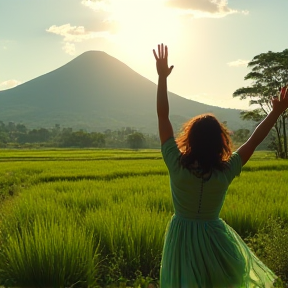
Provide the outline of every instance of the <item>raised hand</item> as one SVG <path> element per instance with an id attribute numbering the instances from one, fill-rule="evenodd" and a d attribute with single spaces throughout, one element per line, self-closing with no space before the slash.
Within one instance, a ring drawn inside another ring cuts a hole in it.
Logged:
<path id="1" fill-rule="evenodd" d="M 168 47 L 161 44 L 162 45 L 158 45 L 158 56 L 157 54 L 155 50 L 156 49 L 153 49 L 153 53 L 156 60 L 156 64 L 157 72 L 160 77 L 168 77 L 174 67 L 175 66 L 168 67 Z"/>
<path id="2" fill-rule="evenodd" d="M 288 87 L 286 86 L 282 88 L 279 94 L 279 97 L 273 97 L 272 102 L 273 107 L 273 111 L 276 111 L 281 114 L 282 113 L 288 108 Z"/>

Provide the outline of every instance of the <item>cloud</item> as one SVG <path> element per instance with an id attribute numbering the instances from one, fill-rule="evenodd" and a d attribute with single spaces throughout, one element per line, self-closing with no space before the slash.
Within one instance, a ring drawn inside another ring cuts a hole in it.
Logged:
<path id="1" fill-rule="evenodd" d="M 4 90 L 16 87 L 17 86 L 23 82 L 13 79 L 9 80 L 8 80 L 0 83 L 0 90 Z"/>
<path id="2" fill-rule="evenodd" d="M 245 66 L 245 68 L 250 61 L 248 60 L 239 59 L 235 61 L 228 62 L 227 65 L 231 67 L 238 67 Z"/>
<path id="3" fill-rule="evenodd" d="M 187 14 L 192 16 L 196 18 L 202 18 L 206 17 L 215 18 L 221 18 L 226 16 L 230 14 L 241 13 L 246 15 L 250 13 L 247 11 L 239 11 L 228 7 L 228 0 L 166 0 L 166 5 L 173 8 L 180 10 L 182 14 Z"/>
<path id="4" fill-rule="evenodd" d="M 82 4 L 94 10 L 110 11 L 110 2 L 106 0 L 82 0 L 81 3 Z"/>
<path id="5" fill-rule="evenodd" d="M 195 10 L 207 12 L 212 13 L 216 13 L 221 9 L 226 12 L 229 12 L 230 9 L 227 7 L 227 3 L 220 3 L 224 1 L 220 1 L 202 0 L 196 0 L 168 0 L 167 3 L 169 6 L 182 9 L 189 10 Z"/>
<path id="6" fill-rule="evenodd" d="M 96 32 L 92 31 L 86 31 L 84 27 L 85 26 L 72 26 L 69 24 L 63 24 L 65 25 L 58 26 L 54 25 L 45 30 L 47 31 L 47 32 L 56 34 L 64 37 L 63 41 L 68 42 L 82 42 L 82 41 L 95 38 L 107 37 L 111 34 L 107 31 L 100 31 Z"/>
<path id="7" fill-rule="evenodd" d="M 244 15 L 248 15 L 250 11 L 244 10 L 240 11 L 240 10 L 233 9 L 228 6 L 228 0 L 156 0 L 158 4 L 158 2 L 167 7 L 177 10 L 181 14 L 187 15 L 191 16 L 195 18 L 202 18 L 206 17 L 213 18 L 221 18 L 226 16 L 232 14 L 240 13 Z M 103 11 L 113 13 L 114 7 L 125 6 L 130 7 L 132 3 L 137 3 L 141 6 L 142 3 L 150 3 L 146 0 L 126 0 L 120 5 L 118 0 L 82 0 L 81 3 L 86 6 L 96 11 Z M 156 5 L 150 1 L 150 2 L 151 10 Z"/>
<path id="8" fill-rule="evenodd" d="M 62 48 L 63 51 L 66 51 L 64 52 L 70 55 L 74 55 L 76 50 L 75 45 L 76 44 L 72 43 L 66 42 Z"/>
<path id="9" fill-rule="evenodd" d="M 110 32 L 106 31 L 97 31 L 99 32 L 91 31 L 86 31 L 84 27 L 85 26 L 72 26 L 68 23 L 60 26 L 53 25 L 46 29 L 47 32 L 62 36 L 64 44 L 62 48 L 66 53 L 70 55 L 74 55 L 76 50 L 75 43 L 83 42 L 83 41 L 96 38 L 109 38 L 110 36 Z"/>

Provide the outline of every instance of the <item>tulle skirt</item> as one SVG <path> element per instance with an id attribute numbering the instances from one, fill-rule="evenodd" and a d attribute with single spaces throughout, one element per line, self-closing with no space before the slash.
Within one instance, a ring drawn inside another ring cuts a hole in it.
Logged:
<path id="1" fill-rule="evenodd" d="M 275 279 L 277 278 L 274 273 L 261 262 L 253 253 L 237 233 L 227 224 L 221 219 L 205 221 L 203 220 L 190 220 L 174 215 L 168 226 L 166 233 L 160 272 L 160 288 L 197 288 L 266 287 L 272 287 Z"/>

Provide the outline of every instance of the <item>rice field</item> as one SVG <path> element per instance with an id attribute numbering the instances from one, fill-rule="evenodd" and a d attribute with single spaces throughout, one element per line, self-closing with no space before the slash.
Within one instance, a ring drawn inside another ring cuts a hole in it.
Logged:
<path id="1" fill-rule="evenodd" d="M 173 213 L 173 208 L 170 195 L 168 174 L 159 150 L 66 150 L 1 150 L 0 155 L 0 194 L 1 198 L 0 233 L 0 285 L 23 287 L 86 287 L 107 286 L 117 283 L 123 288 L 133 282 L 135 287 L 145 287 L 149 281 L 158 279 L 162 247 L 166 226 Z M 221 212 L 221 217 L 243 237 L 255 234 L 271 217 L 280 218 L 288 223 L 288 177 L 287 173 L 288 161 L 274 159 L 273 153 L 257 151 L 244 168 L 241 176 L 235 179 L 228 191 L 225 204 Z"/>

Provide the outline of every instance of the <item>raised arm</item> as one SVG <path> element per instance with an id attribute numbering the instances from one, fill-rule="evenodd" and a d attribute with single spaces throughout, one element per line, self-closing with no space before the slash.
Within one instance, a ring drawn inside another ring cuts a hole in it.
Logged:
<path id="1" fill-rule="evenodd" d="M 164 48 L 163 44 L 158 45 L 158 55 L 153 48 L 153 53 L 156 60 L 156 66 L 159 77 L 158 77 L 157 100 L 157 108 L 158 122 L 159 134 L 162 145 L 170 138 L 174 136 L 173 129 L 171 123 L 169 119 L 169 105 L 167 93 L 167 78 L 170 74 L 174 66 L 168 67 L 168 49 L 166 45 Z"/>
<path id="2" fill-rule="evenodd" d="M 278 118 L 288 107 L 288 88 L 284 86 L 281 90 L 279 98 L 275 96 L 272 100 L 272 110 L 260 124 L 256 128 L 248 140 L 240 147 L 239 147 L 237 151 L 240 156 L 242 160 L 242 165 L 245 165 L 250 158 L 256 148 L 264 139 L 272 128 L 276 122 Z"/>

